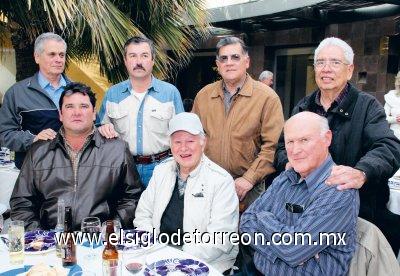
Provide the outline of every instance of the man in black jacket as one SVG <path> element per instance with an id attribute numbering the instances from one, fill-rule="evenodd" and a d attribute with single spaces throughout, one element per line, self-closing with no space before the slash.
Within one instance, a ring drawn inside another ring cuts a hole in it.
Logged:
<path id="1" fill-rule="evenodd" d="M 88 86 L 77 83 L 71 83 L 65 87 L 59 102 L 60 110 L 59 116 L 63 125 L 54 140 L 40 141 L 34 143 L 27 154 L 10 200 L 12 220 L 24 220 L 27 231 L 38 228 L 47 229 L 54 228 L 57 222 L 57 202 L 59 197 L 66 199 L 67 204 L 72 206 L 73 230 L 79 230 L 81 221 L 86 217 L 91 216 L 99 217 L 101 221 L 109 219 L 119 219 L 123 227 L 132 227 L 132 222 L 137 204 L 142 190 L 141 185 L 135 165 L 126 143 L 119 139 L 107 139 L 101 136 L 94 126 L 95 115 L 95 96 Z"/>
<path id="2" fill-rule="evenodd" d="M 315 51 L 314 60 L 315 78 L 319 89 L 299 102 L 292 111 L 292 115 L 304 111 L 310 111 L 326 117 L 333 134 L 333 140 L 329 149 L 333 159 L 338 166 L 334 166 L 331 175 L 325 182 L 329 185 L 337 185 L 337 189 L 342 190 L 351 188 L 360 190 L 360 209 L 359 216 L 371 221 L 379 227 L 388 239 L 397 254 L 400 244 L 398 233 L 398 225 L 400 225 L 400 218 L 387 210 L 386 205 L 389 195 L 388 180 L 400 166 L 400 143 L 389 128 L 382 105 L 372 96 L 358 90 L 348 82 L 352 76 L 354 67 L 353 62 L 354 54 L 352 49 L 347 43 L 340 39 L 331 37 L 323 40 Z M 275 166 L 278 172 L 290 167 L 284 146 L 283 137 L 281 137 L 275 156 Z"/>

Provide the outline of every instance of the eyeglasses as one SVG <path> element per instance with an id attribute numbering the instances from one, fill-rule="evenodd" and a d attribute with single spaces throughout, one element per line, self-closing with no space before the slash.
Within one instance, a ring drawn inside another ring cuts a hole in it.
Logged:
<path id="1" fill-rule="evenodd" d="M 241 55 L 237 54 L 233 54 L 231 55 L 225 55 L 217 56 L 217 60 L 222 63 L 224 63 L 228 62 L 230 56 L 231 61 L 235 62 L 239 62 L 241 59 Z"/>
<path id="2" fill-rule="evenodd" d="M 320 69 L 324 68 L 327 64 L 328 64 L 330 68 L 337 69 L 343 64 L 345 65 L 349 65 L 349 64 L 336 59 L 333 59 L 329 60 L 316 60 L 316 62 L 314 64 L 315 68 Z"/>

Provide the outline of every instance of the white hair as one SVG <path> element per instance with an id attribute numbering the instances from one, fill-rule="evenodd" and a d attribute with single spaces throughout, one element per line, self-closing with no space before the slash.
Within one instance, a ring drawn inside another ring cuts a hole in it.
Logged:
<path id="1" fill-rule="evenodd" d="M 65 50 L 67 49 L 67 45 L 63 38 L 60 36 L 56 34 L 51 32 L 46 32 L 48 33 L 43 33 L 36 38 L 34 46 L 34 52 L 35 54 L 39 54 L 43 53 L 44 49 L 44 43 L 49 40 L 53 40 L 58 42 L 62 42 L 65 48 Z"/>
<path id="2" fill-rule="evenodd" d="M 272 78 L 273 77 L 273 73 L 270 71 L 266 70 L 262 72 L 259 76 L 259 81 L 261 81 L 270 77 Z"/>
<path id="3" fill-rule="evenodd" d="M 322 116 L 318 115 L 319 116 L 318 120 L 319 118 L 320 130 L 320 134 L 322 138 L 329 130 L 330 130 L 329 125 L 327 118 Z"/>
<path id="4" fill-rule="evenodd" d="M 340 47 L 343 51 L 345 59 L 348 64 L 353 64 L 354 57 L 354 53 L 353 50 L 349 44 L 339 38 L 333 37 L 323 39 L 315 50 L 314 55 L 314 63 L 316 62 L 319 52 L 324 48 L 328 46 L 335 46 Z"/>
<path id="5" fill-rule="evenodd" d="M 200 145 L 203 146 L 205 142 L 206 138 L 205 134 L 204 133 L 200 133 L 194 136 L 198 136 L 200 139 Z M 170 140 L 170 148 L 172 145 L 172 135 L 171 133 Z"/>

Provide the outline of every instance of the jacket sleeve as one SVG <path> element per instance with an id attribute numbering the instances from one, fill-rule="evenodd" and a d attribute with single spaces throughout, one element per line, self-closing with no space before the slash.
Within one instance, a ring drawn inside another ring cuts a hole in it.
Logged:
<path id="1" fill-rule="evenodd" d="M 284 137 L 284 133 L 282 129 L 282 131 L 277 145 L 277 147 L 274 158 L 274 167 L 278 173 L 279 173 L 285 170 L 285 167 L 288 162 L 287 153 L 285 147 Z M 299 109 L 298 105 L 293 108 L 291 116 L 292 116 L 298 113 L 299 113 Z"/>
<path id="2" fill-rule="evenodd" d="M 116 193 L 120 195 L 117 204 L 117 213 L 123 227 L 128 228 L 132 227 L 132 222 L 134 218 L 136 209 L 140 196 L 142 192 L 142 185 L 132 156 L 130 152 L 126 143 L 125 144 L 125 161 L 121 170 L 120 182 Z"/>
<path id="3" fill-rule="evenodd" d="M 154 205 L 156 190 L 155 173 L 154 173 L 150 180 L 147 188 L 143 192 L 141 196 L 137 207 L 134 222 L 133 220 L 134 227 L 145 231 L 152 232 L 154 227 L 153 222 Z"/>
<path id="4" fill-rule="evenodd" d="M 39 214 L 39 207 L 36 203 L 41 202 L 41 196 L 39 192 L 36 187 L 35 179 L 34 175 L 31 151 L 28 151 L 19 175 L 14 188 L 13 192 L 10 199 L 11 215 L 11 220 L 20 220 L 24 221 L 26 231 L 33 230 L 41 228 Z"/>
<path id="5" fill-rule="evenodd" d="M 400 165 L 400 142 L 394 135 L 390 129 L 386 120 L 386 115 L 380 103 L 375 99 L 369 103 L 366 112 L 366 118 L 364 123 L 363 134 L 362 148 L 365 155 L 356 163 L 355 168 L 364 171 L 367 177 L 367 185 L 373 183 L 380 184 L 380 179 L 389 178 L 396 172 Z"/>
<path id="6" fill-rule="evenodd" d="M 225 232 L 228 234 L 223 237 L 217 235 L 215 240 L 212 238 L 210 242 L 206 244 L 201 244 L 185 243 L 183 246 L 183 251 L 187 252 L 204 260 L 207 262 L 211 262 L 218 258 L 222 254 L 235 250 L 234 245 L 229 241 L 228 237 L 230 233 L 238 233 L 239 209 L 239 203 L 234 186 L 234 182 L 232 176 L 227 176 L 221 184 L 216 186 L 214 197 L 212 201 L 210 218 L 206 230 L 212 237 L 214 233 L 220 233 Z"/>
<path id="7" fill-rule="evenodd" d="M 22 130 L 21 127 L 21 118 L 18 112 L 15 98 L 14 96 L 16 92 L 15 89 L 16 86 L 14 85 L 5 94 L 2 107 L 0 109 L 0 144 L 14 151 L 21 152 L 26 152 L 29 148 L 33 142 L 35 136 L 31 132 Z"/>
<path id="8" fill-rule="evenodd" d="M 273 167 L 274 156 L 279 136 L 281 134 L 284 122 L 282 107 L 279 97 L 277 95 L 270 98 L 264 107 L 261 125 L 261 148 L 256 159 L 252 163 L 248 170 L 244 173 L 243 177 L 253 184 L 260 182 L 265 176 L 274 172 L 275 170 Z"/>

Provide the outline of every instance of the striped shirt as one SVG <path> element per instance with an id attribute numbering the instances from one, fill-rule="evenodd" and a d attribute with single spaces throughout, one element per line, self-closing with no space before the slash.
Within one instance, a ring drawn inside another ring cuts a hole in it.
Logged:
<path id="1" fill-rule="evenodd" d="M 315 96 L 316 109 L 314 112 L 321 116 L 328 117 L 328 113 L 338 107 L 345 99 L 349 93 L 349 84 L 346 84 L 346 85 L 342 91 L 340 93 L 335 99 L 332 103 L 328 110 L 326 112 L 325 110 L 321 103 L 321 93 L 320 89 L 317 93 L 316 98 Z"/>
<path id="2" fill-rule="evenodd" d="M 307 233 L 311 234 L 311 245 L 306 245 L 298 244 L 278 245 L 271 243 L 271 245 L 262 245 L 252 242 L 251 246 L 255 249 L 254 260 L 255 265 L 259 271 L 266 275 L 346 275 L 356 246 L 356 224 L 359 207 L 359 201 L 358 190 L 353 189 L 341 191 L 337 190 L 335 186 L 329 186 L 325 184 L 334 163 L 330 155 L 319 168 L 313 171 L 310 175 L 303 179 L 292 169 L 282 172 L 264 194 L 253 203 L 241 217 L 240 232 L 252 234 L 261 232 L 267 241 L 271 241 L 271 236 L 275 233 L 289 233 L 293 235 L 296 232 Z M 346 233 L 344 240 L 347 245 L 329 245 L 325 242 L 319 242 L 320 234 L 329 232 Z M 290 212 L 285 207 L 287 202 L 305 207 L 303 212 L 296 213 Z M 318 252 L 319 258 L 314 257 Z"/>

